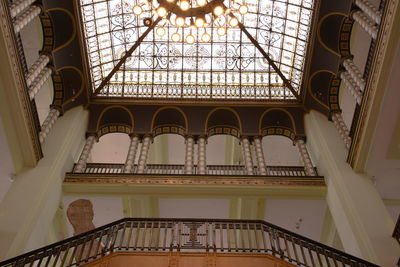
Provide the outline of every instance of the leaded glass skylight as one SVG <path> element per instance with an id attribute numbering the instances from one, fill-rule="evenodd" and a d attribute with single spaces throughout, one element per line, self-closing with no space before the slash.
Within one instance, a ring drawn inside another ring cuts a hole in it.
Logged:
<path id="1" fill-rule="evenodd" d="M 178 31 L 182 36 L 189 34 L 191 28 L 178 28 L 170 23 L 165 23 L 166 34 L 161 37 L 154 30 L 149 33 L 133 53 L 112 77 L 108 83 L 98 92 L 98 96 L 146 98 L 252 99 L 296 99 L 293 94 L 257 48 L 239 27 L 227 27 L 227 35 L 219 36 L 214 25 L 196 31 L 196 42 L 191 44 L 173 42 L 169 36 Z M 306 53 L 313 10 L 313 0 L 247 0 L 248 14 L 238 17 L 241 22 L 275 63 L 297 93 L 300 94 Z M 147 29 L 142 18 L 133 14 L 132 10 L 135 5 L 142 4 L 148 0 L 80 0 L 81 10 L 93 93 L 97 89 L 121 58 Z M 206 30 L 211 36 L 211 42 L 202 42 L 200 35 Z M 225 0 L 224 4 L 229 8 L 231 0 Z"/>

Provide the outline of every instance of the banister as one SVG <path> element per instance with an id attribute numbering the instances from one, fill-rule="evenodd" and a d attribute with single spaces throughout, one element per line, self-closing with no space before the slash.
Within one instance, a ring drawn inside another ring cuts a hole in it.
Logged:
<path id="1" fill-rule="evenodd" d="M 76 266 L 86 263 L 115 251 L 155 250 L 160 251 L 187 251 L 193 249 L 197 251 L 231 252 L 252 253 L 265 253 L 274 255 L 299 266 L 311 266 L 307 262 L 324 260 L 336 267 L 338 262 L 345 266 L 378 266 L 368 262 L 272 224 L 261 220 L 204 219 L 149 218 L 125 218 L 39 249 L 24 254 L 5 261 L 0 262 L 0 266 L 22 266 L 26 264 L 44 260 L 48 262 L 62 263 L 56 266 Z M 147 231 L 153 232 L 158 231 L 156 235 L 151 234 L 146 238 Z M 136 232 L 135 240 L 132 240 L 132 235 L 135 230 Z M 138 238 L 142 231 L 142 239 Z M 69 257 L 68 264 L 64 265 Z M 85 246 L 89 246 L 87 251 Z"/>

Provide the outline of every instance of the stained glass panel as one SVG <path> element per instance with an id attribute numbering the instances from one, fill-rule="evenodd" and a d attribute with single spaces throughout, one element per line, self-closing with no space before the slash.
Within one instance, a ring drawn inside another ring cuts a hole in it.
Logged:
<path id="1" fill-rule="evenodd" d="M 177 28 L 174 24 L 162 22 L 167 34 L 160 36 L 154 31 L 150 32 L 140 45 L 112 77 L 107 85 L 100 90 L 99 96 L 150 98 L 173 98 L 264 99 L 296 99 L 259 51 L 239 28 L 228 27 L 227 34 L 219 37 L 213 24 L 206 28 L 195 31 L 197 41 L 191 45 L 182 42 L 178 43 L 171 41 L 171 35 L 176 32 L 186 37 L 190 32 L 190 28 Z M 238 17 L 245 27 L 251 33 L 289 81 L 294 89 L 299 93 L 301 88 L 305 54 L 306 53 L 313 10 L 313 0 L 261 0 L 247 2 L 249 13 Z M 93 90 L 99 87 L 102 81 L 148 27 L 143 24 L 143 16 L 139 17 L 133 14 L 132 10 L 134 5 L 147 3 L 147 0 L 80 0 L 80 4 Z M 201 42 L 201 35 L 206 30 L 211 36 L 211 42 Z M 225 0 L 224 4 L 229 7 L 231 3 Z"/>

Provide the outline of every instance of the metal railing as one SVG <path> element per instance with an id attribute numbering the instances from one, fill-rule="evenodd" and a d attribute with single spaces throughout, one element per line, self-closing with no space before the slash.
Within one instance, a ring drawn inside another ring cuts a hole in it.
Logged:
<path id="1" fill-rule="evenodd" d="M 185 174 L 185 170 L 184 165 L 172 164 L 147 164 L 144 170 L 144 174 L 171 175 L 181 175 Z M 241 165 L 207 165 L 207 175 L 226 176 L 247 176 L 245 166 Z M 309 176 L 305 172 L 304 167 L 300 166 L 266 166 L 267 176 L 301 177 L 305 177 Z M 124 164 L 93 163 L 88 163 L 81 173 L 98 174 L 115 174 L 124 173 Z M 255 166 L 253 170 L 254 176 L 261 176 L 259 169 Z M 198 171 L 197 165 L 194 165 L 193 170 L 193 175 L 200 175 Z M 130 174 L 137 174 L 137 166 L 136 164 Z M 317 174 L 316 167 L 315 170 Z"/>
<path id="2" fill-rule="evenodd" d="M 267 254 L 277 257 L 298 266 L 340 266 L 344 267 L 367 266 L 377 266 L 373 264 L 276 226 L 260 220 L 221 220 L 199 219 L 158 219 L 126 218 L 93 230 L 0 263 L 0 267 L 23 266 L 79 266 L 114 252 L 132 252 L 139 251 L 162 252 L 179 252 L 244 253 Z"/>

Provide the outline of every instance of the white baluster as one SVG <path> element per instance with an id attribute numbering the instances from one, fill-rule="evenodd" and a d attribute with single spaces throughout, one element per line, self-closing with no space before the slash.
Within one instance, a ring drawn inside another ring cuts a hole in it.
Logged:
<path id="1" fill-rule="evenodd" d="M 346 59 L 343 61 L 343 65 L 348 72 L 356 83 L 361 91 L 364 91 L 365 87 L 366 84 L 362 74 L 358 68 L 351 59 Z"/>
<path id="2" fill-rule="evenodd" d="M 27 9 L 27 10 L 17 17 L 16 18 L 14 22 L 14 29 L 15 33 L 19 33 L 22 29 L 36 17 L 41 13 L 41 8 L 37 6 L 32 6 Z"/>
<path id="3" fill-rule="evenodd" d="M 152 139 L 150 136 L 145 136 L 142 141 L 142 145 L 139 158 L 138 165 L 138 173 L 144 173 L 147 161 L 148 153 L 150 147 L 150 143 Z"/>
<path id="4" fill-rule="evenodd" d="M 10 14 L 12 18 L 16 17 L 19 14 L 25 9 L 33 3 L 36 1 L 34 0 L 18 0 L 13 3 L 10 8 Z"/>
<path id="5" fill-rule="evenodd" d="M 40 143 L 43 143 L 46 138 L 47 137 L 55 122 L 59 116 L 60 115 L 60 111 L 54 108 L 51 108 L 48 115 L 43 123 L 42 127 L 41 125 L 41 130 L 39 134 L 39 137 Z"/>
<path id="6" fill-rule="evenodd" d="M 352 17 L 368 34 L 374 39 L 376 39 L 378 34 L 378 28 L 375 24 L 363 11 L 359 10 L 352 13 Z"/>
<path id="7" fill-rule="evenodd" d="M 35 62 L 30 68 L 26 77 L 26 82 L 28 87 L 31 86 L 32 83 L 38 76 L 43 70 L 49 62 L 50 61 L 50 57 L 48 55 L 42 54 Z"/>
<path id="8" fill-rule="evenodd" d="M 194 149 L 194 138 L 191 136 L 187 136 L 186 138 L 186 142 L 185 161 L 185 174 L 193 174 L 193 167 Z"/>
<path id="9" fill-rule="evenodd" d="M 245 166 L 247 175 L 252 175 L 254 174 L 253 167 L 252 154 L 251 156 L 250 144 L 249 139 L 246 137 L 242 137 L 241 141 L 242 147 L 242 151 L 244 159 Z"/>
<path id="10" fill-rule="evenodd" d="M 382 15 L 380 11 L 374 6 L 369 2 L 365 0 L 356 0 L 355 2 L 357 6 L 369 16 L 376 24 L 380 24 Z"/>
<path id="11" fill-rule="evenodd" d="M 42 87 L 46 81 L 47 81 L 50 76 L 52 72 L 50 68 L 46 67 L 39 73 L 39 74 L 35 80 L 33 81 L 31 85 L 28 89 L 30 100 L 33 100 L 35 96 Z"/>
<path id="12" fill-rule="evenodd" d="M 207 173 L 206 164 L 206 137 L 202 136 L 200 136 L 198 140 L 198 174 L 199 174 L 203 175 Z"/>
<path id="13" fill-rule="evenodd" d="M 126 161 L 124 167 L 124 173 L 131 173 L 134 165 L 136 154 L 137 149 L 139 141 L 139 137 L 137 135 L 133 135 L 130 139 L 131 139 Z"/>
<path id="14" fill-rule="evenodd" d="M 85 145 L 78 161 L 78 162 L 75 167 L 75 172 L 82 173 L 86 167 L 86 164 L 91 152 L 91 150 L 93 146 L 95 141 L 96 141 L 96 137 L 92 135 L 88 137 L 87 137 Z"/>
<path id="15" fill-rule="evenodd" d="M 349 135 L 349 131 L 346 125 L 343 120 L 342 116 L 340 112 L 334 112 L 332 115 L 332 120 L 334 123 L 341 137 L 345 144 L 346 148 L 348 148 L 349 149 L 351 145 L 351 138 Z"/>
<path id="16" fill-rule="evenodd" d="M 254 140 L 255 149 L 257 160 L 258 165 L 259 175 L 265 175 L 267 174 L 263 150 L 262 147 L 262 141 L 261 137 L 255 137 Z"/>
<path id="17" fill-rule="evenodd" d="M 304 165 L 304 167 L 306 175 L 311 176 L 316 176 L 316 173 L 310 157 L 305 144 L 304 140 L 300 139 L 299 139 L 295 141 L 297 147 L 299 151 L 300 156 Z"/>
<path id="18" fill-rule="evenodd" d="M 345 86 L 350 92 L 354 97 L 357 103 L 360 104 L 361 104 L 362 98 L 362 93 L 356 83 L 347 71 L 345 71 L 340 73 L 340 77 L 344 83 Z"/>

